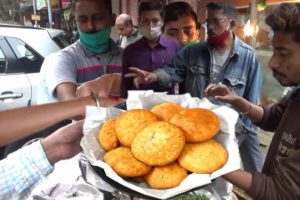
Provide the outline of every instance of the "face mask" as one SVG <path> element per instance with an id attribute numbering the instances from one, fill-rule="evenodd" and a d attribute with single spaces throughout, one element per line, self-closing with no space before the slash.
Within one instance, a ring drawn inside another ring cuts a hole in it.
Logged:
<path id="1" fill-rule="evenodd" d="M 229 25 L 226 30 L 222 33 L 216 36 L 212 36 L 208 37 L 208 42 L 212 44 L 214 46 L 219 46 L 223 44 L 230 34 L 229 30 L 230 24 Z"/>
<path id="2" fill-rule="evenodd" d="M 152 26 L 140 27 L 139 33 L 145 37 L 149 40 L 152 40 L 158 38 L 161 34 L 161 27 L 163 26 L 159 25 L 157 26 Z"/>
<path id="3" fill-rule="evenodd" d="M 193 42 L 180 43 L 180 47 L 183 48 L 189 46 L 196 45 L 194 44 L 200 43 L 196 41 L 192 41 Z"/>
<path id="4" fill-rule="evenodd" d="M 80 43 L 86 48 L 94 53 L 100 54 L 105 52 L 108 50 L 109 46 L 109 41 L 111 30 L 111 28 L 106 28 L 108 29 L 101 30 L 97 32 L 93 33 L 87 33 L 79 31 L 79 33 Z"/>

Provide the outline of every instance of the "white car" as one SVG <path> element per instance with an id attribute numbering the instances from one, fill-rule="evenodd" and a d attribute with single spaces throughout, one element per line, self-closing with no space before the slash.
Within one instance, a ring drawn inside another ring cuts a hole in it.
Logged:
<path id="1" fill-rule="evenodd" d="M 45 57 L 50 54 L 58 51 L 69 44 L 62 38 L 64 32 L 62 30 L 37 28 L 13 25 L 6 25 L 0 24 L 0 111 L 3 110 L 20 107 L 35 105 L 37 98 L 37 87 L 39 83 L 39 74 L 40 68 Z"/>

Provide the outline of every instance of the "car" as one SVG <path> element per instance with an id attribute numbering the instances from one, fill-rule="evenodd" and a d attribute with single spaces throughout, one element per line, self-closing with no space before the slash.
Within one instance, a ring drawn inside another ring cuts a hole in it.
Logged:
<path id="1" fill-rule="evenodd" d="M 41 66 L 45 57 L 52 53 L 56 52 L 68 45 L 68 44 L 64 38 L 64 31 L 55 29 L 50 29 L 30 27 L 17 25 L 12 25 L 0 24 L 0 111 L 20 107 L 35 105 L 37 102 L 37 87 L 39 83 L 39 74 Z"/>

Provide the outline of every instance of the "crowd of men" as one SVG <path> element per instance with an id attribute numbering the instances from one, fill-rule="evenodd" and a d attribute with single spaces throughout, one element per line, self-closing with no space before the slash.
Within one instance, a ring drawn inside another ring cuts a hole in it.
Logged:
<path id="1" fill-rule="evenodd" d="M 53 163 L 72 157 L 80 152 L 79 142 L 82 135 L 82 120 L 84 116 L 84 106 L 89 105 L 114 106 L 125 101 L 129 90 L 146 90 L 163 91 L 173 94 L 189 93 L 194 97 L 208 97 L 214 104 L 230 106 L 240 114 L 236 125 L 236 132 L 243 168 L 221 176 L 227 181 L 217 179 L 220 198 L 231 199 L 232 186 L 229 182 L 243 189 L 255 199 L 300 199 L 300 182 L 297 178 L 300 173 L 300 155 L 299 151 L 300 127 L 297 111 L 300 106 L 299 100 L 300 90 L 300 3 L 280 4 L 265 20 L 274 33 L 272 42 L 273 52 L 269 64 L 274 76 L 282 86 L 296 86 L 293 92 L 276 103 L 268 106 L 260 106 L 261 82 L 261 67 L 254 50 L 239 38 L 234 32 L 237 17 L 234 5 L 220 2 L 209 2 L 206 7 L 206 19 L 202 22 L 207 34 L 207 41 L 200 41 L 200 24 L 192 7 L 187 2 L 175 2 L 165 6 L 158 2 L 142 2 L 139 6 L 137 28 L 128 14 L 122 14 L 116 18 L 112 10 L 112 0 L 74 0 L 73 9 L 80 39 L 69 46 L 49 56 L 45 59 L 41 69 L 41 81 L 38 94 L 38 106 L 5 111 L 0 113 L 0 130 L 1 146 L 6 145 L 26 136 L 55 124 L 60 128 L 53 132 L 48 132 L 43 139 L 17 151 L 0 161 L 0 197 L 4 199 L 15 198 L 24 199 L 29 196 L 35 185 L 53 171 Z M 264 163 L 260 151 L 257 126 L 275 133 Z M 120 36 L 116 41 L 110 38 L 111 30 L 114 25 L 119 30 Z M 74 120 L 66 123 L 65 119 Z M 29 112 L 31 117 L 25 117 Z"/>

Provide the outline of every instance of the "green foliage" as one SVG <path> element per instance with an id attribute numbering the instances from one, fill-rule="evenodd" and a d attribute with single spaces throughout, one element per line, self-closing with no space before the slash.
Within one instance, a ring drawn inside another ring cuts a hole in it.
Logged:
<path id="1" fill-rule="evenodd" d="M 167 200 L 209 200 L 209 198 L 208 197 L 204 195 L 192 194 L 184 194 L 182 195 L 176 196 L 169 199 Z"/>

